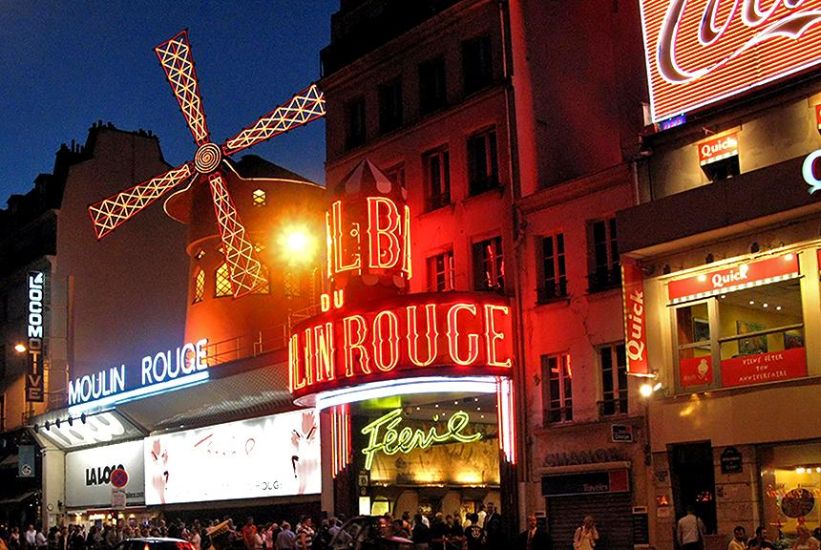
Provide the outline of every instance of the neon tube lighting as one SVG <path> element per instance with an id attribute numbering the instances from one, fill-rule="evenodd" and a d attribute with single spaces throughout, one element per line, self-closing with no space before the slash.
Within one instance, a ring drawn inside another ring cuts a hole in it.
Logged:
<path id="1" fill-rule="evenodd" d="M 446 377 L 424 377 L 402 380 L 379 381 L 354 387 L 323 392 L 315 396 L 315 409 L 321 410 L 338 405 L 397 395 L 403 395 L 450 392 L 477 393 L 496 394 L 496 378 L 488 376 L 484 377 Z M 310 395 L 297 401 L 298 404 L 310 405 Z"/>
<path id="2" fill-rule="evenodd" d="M 161 383 L 143 387 L 117 394 L 112 395 L 98 400 L 86 402 L 68 407 L 68 411 L 70 415 L 77 415 L 109 406 L 118 405 L 148 397 L 157 395 L 171 391 L 195 386 L 209 381 L 209 372 L 206 370 L 186 376 L 174 379 Z"/>

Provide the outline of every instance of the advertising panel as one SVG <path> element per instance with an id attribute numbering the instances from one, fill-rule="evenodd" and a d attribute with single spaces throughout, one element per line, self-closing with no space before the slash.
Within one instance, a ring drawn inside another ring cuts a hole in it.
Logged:
<path id="1" fill-rule="evenodd" d="M 676 115 L 703 107 L 804 70 L 821 62 L 821 0 L 776 0 L 768 2 L 752 0 L 719 1 L 713 0 L 640 0 L 653 121 L 658 122 Z"/>
<path id="2" fill-rule="evenodd" d="M 155 436 L 146 438 L 144 451 L 146 472 L 145 483 L 146 505 L 289 496 L 321 493 L 319 423 L 317 414 L 312 410 L 304 410 Z"/>
<path id="3" fill-rule="evenodd" d="M 27 342 L 27 370 L 25 384 L 25 396 L 26 402 L 44 402 L 44 341 L 45 337 L 44 330 L 44 320 L 45 276 L 43 272 L 37 271 L 31 271 L 28 275 L 28 283 Z"/>
<path id="4" fill-rule="evenodd" d="M 806 351 L 804 347 L 798 347 L 778 351 L 748 355 L 721 360 L 722 385 L 726 387 L 757 384 L 806 377 L 807 371 Z"/>
<path id="5" fill-rule="evenodd" d="M 112 474 L 119 470 L 125 471 L 127 475 L 127 482 L 124 488 L 128 505 L 141 505 L 145 503 L 144 458 L 143 441 L 139 440 L 70 452 L 66 454 L 66 506 L 70 508 L 109 508 L 112 501 Z"/>
<path id="6" fill-rule="evenodd" d="M 625 343 L 628 373 L 645 375 L 650 373 L 646 347 L 646 313 L 644 303 L 643 275 L 641 269 L 633 259 L 622 258 L 622 287 L 625 329 Z"/>

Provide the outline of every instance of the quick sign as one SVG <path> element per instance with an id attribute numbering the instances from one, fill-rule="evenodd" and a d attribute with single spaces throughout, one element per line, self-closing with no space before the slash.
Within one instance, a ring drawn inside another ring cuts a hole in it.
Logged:
<path id="1" fill-rule="evenodd" d="M 27 324 L 27 368 L 25 388 L 26 402 L 44 402 L 44 311 L 45 277 L 44 273 L 39 271 L 32 271 L 28 273 L 27 286 L 28 293 Z"/>
<path id="2" fill-rule="evenodd" d="M 646 312 L 644 300 L 643 275 L 640 268 L 633 259 L 622 258 L 622 286 L 625 329 L 625 347 L 628 372 L 632 374 L 649 374 L 650 372 L 647 356 L 646 319 Z"/>
<path id="3" fill-rule="evenodd" d="M 66 473 L 65 477 L 66 489 L 66 506 L 70 508 L 105 508 L 110 505 L 112 489 L 122 484 L 115 477 L 128 479 L 124 487 L 129 505 L 141 505 L 145 504 L 144 455 L 143 441 L 139 440 L 76 451 L 66 453 Z"/>
<path id="4" fill-rule="evenodd" d="M 809 193 L 812 194 L 821 189 L 821 169 L 819 168 L 821 165 L 821 149 L 820 149 L 813 152 L 806 157 L 802 165 L 802 175 L 804 180 L 809 186 Z"/>
<path id="5" fill-rule="evenodd" d="M 494 375 L 509 376 L 513 356 L 511 311 L 506 298 L 489 294 L 452 292 L 408 295 L 369 303 L 369 310 L 357 310 L 345 307 L 316 316 L 296 327 L 289 343 L 290 387 L 295 398 L 335 388 L 382 380 L 457 372 L 462 375 Z"/>
<path id="6" fill-rule="evenodd" d="M 821 62 L 821 0 L 652 0 L 641 0 L 640 4 L 650 88 L 652 117 L 655 122 L 714 103 L 807 69 Z"/>
<path id="7" fill-rule="evenodd" d="M 317 494 L 321 492 L 321 458 L 318 414 L 311 409 L 148 437 L 145 441 L 146 505 L 196 502 Z"/>
<path id="8" fill-rule="evenodd" d="M 400 427 L 403 420 L 403 413 L 402 409 L 396 409 L 371 422 L 361 430 L 362 434 L 368 437 L 368 444 L 362 451 L 366 458 L 365 463 L 365 469 L 370 470 L 373 464 L 374 455 L 379 452 L 392 456 L 398 453 L 407 454 L 416 449 L 426 449 L 436 443 L 470 443 L 482 439 L 482 433 L 464 433 L 470 422 L 469 414 L 464 411 L 455 411 L 447 421 L 446 429 L 439 432 L 436 427 L 431 427 L 425 430 L 408 426 Z"/>
<path id="9" fill-rule="evenodd" d="M 736 133 L 731 133 L 709 140 L 701 142 L 697 144 L 700 164 L 702 166 L 723 160 L 730 157 L 738 155 L 738 137 Z"/>
<path id="10" fill-rule="evenodd" d="M 671 302 L 676 303 L 702 298 L 793 278 L 799 276 L 799 269 L 798 258 L 796 254 L 788 254 L 751 262 L 739 263 L 733 267 L 700 274 L 696 276 L 671 281 L 668 285 L 668 295 Z"/>
<path id="11" fill-rule="evenodd" d="M 126 393 L 137 392 L 150 393 L 176 387 L 191 380 L 191 376 L 204 371 L 208 368 L 206 347 L 208 339 L 202 339 L 194 343 L 188 343 L 173 350 L 167 350 L 143 357 L 140 364 L 139 378 L 131 382 L 128 378 L 129 371 L 124 364 L 98 373 L 83 376 L 69 382 L 69 406 L 73 406 L 115 396 L 124 397 Z"/>

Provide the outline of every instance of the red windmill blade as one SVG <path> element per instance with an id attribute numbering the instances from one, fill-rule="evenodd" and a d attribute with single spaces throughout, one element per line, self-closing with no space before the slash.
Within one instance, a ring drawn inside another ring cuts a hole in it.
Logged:
<path id="1" fill-rule="evenodd" d="M 267 283 L 263 276 L 261 263 L 256 259 L 253 246 L 246 237 L 246 231 L 228 191 L 221 169 L 223 159 L 237 152 L 319 118 L 325 115 L 325 102 L 322 94 L 314 84 L 294 96 L 291 100 L 268 113 L 220 146 L 211 143 L 187 32 L 183 31 L 156 47 L 155 51 L 198 148 L 194 160 L 89 206 L 89 213 L 98 239 L 102 238 L 175 187 L 188 180 L 208 180 L 227 265 L 229 269 L 234 296 L 238 297 L 264 287 Z"/>

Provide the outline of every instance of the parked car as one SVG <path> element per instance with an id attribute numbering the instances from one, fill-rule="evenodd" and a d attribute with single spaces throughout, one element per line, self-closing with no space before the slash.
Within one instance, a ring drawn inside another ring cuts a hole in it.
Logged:
<path id="1" fill-rule="evenodd" d="M 396 536 L 392 533 L 392 527 L 382 516 L 357 516 L 347 521 L 332 540 L 330 545 L 333 550 L 413 550 L 414 546 L 410 539 Z"/>
<path id="2" fill-rule="evenodd" d="M 117 544 L 112 550 L 195 550 L 190 542 L 181 539 L 156 537 L 147 537 L 145 538 L 131 538 Z"/>

